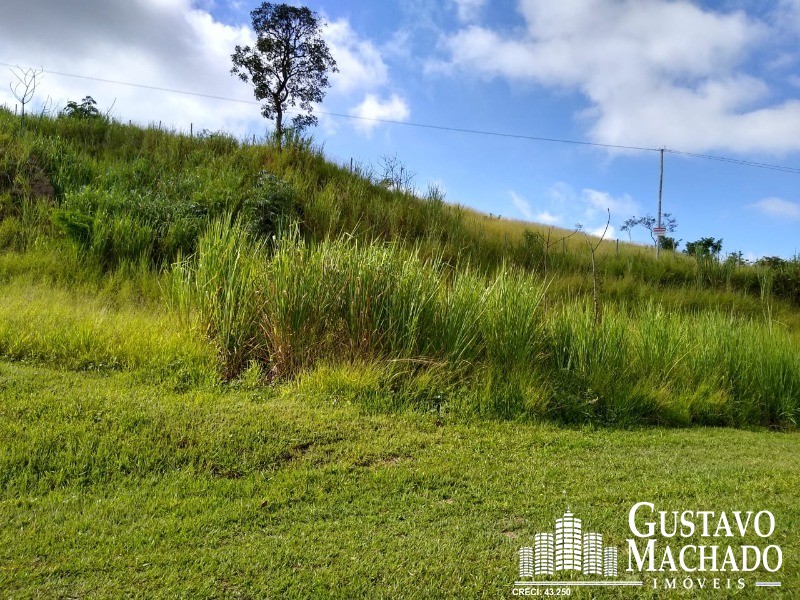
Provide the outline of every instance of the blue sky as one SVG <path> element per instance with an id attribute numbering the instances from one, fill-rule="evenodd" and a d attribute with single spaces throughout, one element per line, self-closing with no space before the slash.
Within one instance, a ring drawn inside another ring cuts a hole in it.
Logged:
<path id="1" fill-rule="evenodd" d="M 334 2 L 307 1 L 327 21 L 325 36 L 340 67 L 319 110 L 320 124 L 312 133 L 331 159 L 378 167 L 382 156 L 397 156 L 413 174 L 421 192 L 432 183 L 445 190 L 447 200 L 503 216 L 570 227 L 580 222 L 588 232 L 603 228 L 607 208 L 611 210 L 612 235 L 628 239 L 618 228 L 628 216 L 656 213 L 659 169 L 659 152 L 641 152 L 463 133 L 337 117 L 333 113 L 447 127 L 628 146 L 669 149 L 800 168 L 800 0 L 695 2 L 658 0 L 338 0 Z M 266 131 L 257 106 L 69 77 L 58 73 L 129 82 L 252 101 L 251 89 L 228 74 L 234 44 L 252 41 L 248 14 L 258 3 L 239 0 L 87 0 L 80 2 L 6 0 L 0 28 L 0 62 L 45 68 L 36 101 L 56 107 L 89 94 L 118 118 L 169 123 L 179 129 L 223 129 L 242 135 Z M 723 251 L 741 251 L 750 258 L 767 255 L 794 256 L 800 219 L 800 174 L 666 153 L 663 206 L 678 217 L 676 237 L 689 242 L 705 235 L 724 239 Z M 0 103 L 15 104 L 6 85 Z M 632 239 L 645 242 L 649 237 L 640 230 Z"/>

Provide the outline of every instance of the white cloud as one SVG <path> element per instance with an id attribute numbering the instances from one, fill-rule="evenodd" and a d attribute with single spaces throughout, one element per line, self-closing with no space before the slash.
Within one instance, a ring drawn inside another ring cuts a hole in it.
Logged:
<path id="1" fill-rule="evenodd" d="M 251 88 L 229 74 L 234 45 L 249 43 L 253 38 L 249 29 L 221 24 L 204 10 L 195 7 L 187 0 L 140 0 L 136 2 L 117 0 L 85 0 L 77 10 L 73 3 L 49 0 L 32 3 L 24 0 L 6 0 L 3 4 L 3 17 L 0 21 L 0 54 L 6 62 L 29 66 L 42 66 L 45 70 L 254 101 Z M 243 134 L 254 125 L 264 123 L 256 104 L 239 104 L 45 73 L 37 95 L 39 103 L 49 96 L 57 109 L 63 107 L 67 100 L 79 100 L 87 95 L 93 96 L 103 111 L 116 100 L 113 114 L 142 123 L 159 122 L 187 130 L 192 122 L 196 131 L 205 128 Z M 15 101 L 6 88 L 0 87 L 0 101 L 13 106 Z"/>
<path id="2" fill-rule="evenodd" d="M 330 76 L 332 91 L 344 94 L 376 89 L 388 83 L 388 69 L 378 49 L 369 41 L 360 38 L 345 19 L 340 19 L 326 25 L 325 38 L 330 48 L 331 54 L 336 61 L 339 72 Z"/>
<path id="3" fill-rule="evenodd" d="M 532 208 L 529 202 L 523 198 L 513 191 L 509 191 L 513 203 L 523 216 L 528 220 L 533 220 L 533 213 Z"/>
<path id="4" fill-rule="evenodd" d="M 603 143 L 655 147 L 663 145 L 691 151 L 726 150 L 782 152 L 800 150 L 800 100 L 774 101 L 766 82 L 744 73 L 741 67 L 758 42 L 770 33 L 766 25 L 751 19 L 741 12 L 717 13 L 684 0 L 573 0 L 564 3 L 545 0 L 518 0 L 525 27 L 517 30 L 499 30 L 471 25 L 441 40 L 447 54 L 445 61 L 429 65 L 429 69 L 475 73 L 486 78 L 500 78 L 577 91 L 587 99 L 590 107 L 580 115 L 588 121 L 590 139 Z"/>
<path id="5" fill-rule="evenodd" d="M 485 5 L 487 0 L 454 0 L 456 8 L 458 19 L 463 22 L 468 22 L 473 21 L 478 18 L 482 9 Z"/>
<path id="6" fill-rule="evenodd" d="M 394 121 L 406 121 L 410 116 L 410 110 L 406 102 L 399 95 L 393 94 L 388 100 L 382 100 L 374 94 L 368 92 L 362 102 L 351 110 L 350 114 L 364 120 L 358 121 L 356 127 L 368 134 L 380 123 L 377 121 L 371 121 L 368 119 L 374 119 Z"/>
<path id="7" fill-rule="evenodd" d="M 392 93 L 388 99 L 381 100 L 379 96 L 387 94 L 386 90 L 391 87 L 388 67 L 384 59 L 384 54 L 396 54 L 402 52 L 398 46 L 403 40 L 403 34 L 399 33 L 381 48 L 377 46 L 371 41 L 360 37 L 352 28 L 346 19 L 340 19 L 326 25 L 325 37 L 340 72 L 331 75 L 330 80 L 332 84 L 331 93 L 337 103 L 345 103 L 351 107 L 347 112 L 352 115 L 368 119 L 382 119 L 398 121 L 408 120 L 410 113 L 408 102 L 397 93 Z M 356 121 L 353 125 L 357 131 L 369 136 L 380 123 L 375 121 Z M 338 130 L 338 124 L 329 117 L 320 114 L 320 122 L 327 133 L 332 134 Z M 357 105 L 353 106 L 357 99 L 362 99 Z"/>
<path id="8" fill-rule="evenodd" d="M 509 192 L 513 204 L 528 221 L 550 225 L 554 225 L 561 222 L 562 218 L 558 215 L 553 214 L 547 210 L 535 213 L 530 203 L 514 191 Z"/>
<path id="9" fill-rule="evenodd" d="M 571 186 L 564 182 L 557 182 L 547 189 L 546 194 L 554 205 L 561 207 L 567 204 L 574 202 L 575 198 L 575 192 Z"/>
<path id="10" fill-rule="evenodd" d="M 587 233 L 598 237 L 602 235 L 608 218 L 606 210 L 610 209 L 612 221 L 616 222 L 640 212 L 639 204 L 628 194 L 615 196 L 608 192 L 585 188 L 577 193 L 568 183 L 558 182 L 549 187 L 544 193 L 545 203 L 550 205 L 545 209 L 537 212 L 529 201 L 514 191 L 509 192 L 513 204 L 526 220 L 549 225 L 563 225 L 567 223 L 582 223 Z M 605 239 L 615 239 L 617 235 L 614 226 L 609 224 Z"/>
<path id="11" fill-rule="evenodd" d="M 56 0 L 4 0 L 0 31 L 0 54 L 4 62 L 43 67 L 47 70 L 244 100 L 244 104 L 46 74 L 36 95 L 40 103 L 49 95 L 57 108 L 91 94 L 103 111 L 115 101 L 114 115 L 142 123 L 160 122 L 186 131 L 192 123 L 195 129 L 224 130 L 240 135 L 271 126 L 262 117 L 251 86 L 230 75 L 231 57 L 236 45 L 254 44 L 255 36 L 248 25 L 232 26 L 217 21 L 206 8 L 214 2 L 185 0 L 82 0 L 78 9 L 73 3 Z M 325 37 L 341 72 L 330 74 L 331 87 L 325 99 L 350 107 L 363 99 L 366 92 L 377 93 L 389 85 L 388 68 L 375 44 L 358 36 L 345 19 L 326 25 Z M 407 118 L 408 106 L 394 96 L 386 102 L 364 100 L 356 110 L 387 118 Z M 335 132 L 339 123 L 320 113 L 324 106 L 314 106 L 326 133 Z M 15 102 L 7 86 L 0 86 L 0 102 L 13 107 Z"/>
<path id="12" fill-rule="evenodd" d="M 754 203 L 749 206 L 768 216 L 776 217 L 784 219 L 800 220 L 800 204 L 792 202 L 776 197 L 764 198 L 758 202 Z"/>
<path id="13" fill-rule="evenodd" d="M 546 189 L 546 196 L 550 199 L 551 208 L 561 213 L 568 211 L 571 218 L 590 221 L 600 219 L 604 221 L 607 217 L 607 210 L 611 213 L 612 220 L 626 218 L 641 212 L 641 208 L 637 201 L 627 193 L 616 196 L 608 192 L 584 187 L 578 194 L 568 183 L 558 182 Z"/>
<path id="14" fill-rule="evenodd" d="M 560 216 L 554 215 L 547 211 L 536 214 L 534 220 L 537 222 L 543 223 L 549 225 L 554 225 L 558 223 L 562 220 Z"/>
<path id="15" fill-rule="evenodd" d="M 601 237 L 604 239 L 616 239 L 616 232 L 614 227 L 610 224 L 606 229 L 606 224 L 598 227 L 586 231 L 587 234 L 597 237 Z"/>
<path id="16" fill-rule="evenodd" d="M 380 47 L 381 52 L 383 56 L 398 58 L 404 60 L 412 60 L 413 40 L 412 31 L 407 28 L 402 28 L 395 31 L 389 39 L 383 41 Z"/>
<path id="17" fill-rule="evenodd" d="M 581 195 L 581 199 L 588 206 L 586 211 L 588 216 L 594 216 L 599 213 L 606 215 L 608 210 L 611 214 L 612 218 L 618 218 L 630 216 L 638 212 L 639 206 L 631 196 L 627 194 L 617 197 L 612 196 L 610 193 L 591 189 L 583 189 Z"/>
<path id="18" fill-rule="evenodd" d="M 800 28 L 800 0 L 779 0 L 774 8 L 774 12 L 773 19 L 779 27 L 783 27 L 787 31 L 796 36 L 798 28 Z"/>
<path id="19" fill-rule="evenodd" d="M 570 223 L 581 223 L 588 234 L 600 236 L 605 228 L 608 217 L 607 209 L 611 211 L 611 223 L 620 223 L 626 218 L 632 215 L 641 213 L 641 208 L 634 198 L 626 193 L 615 195 L 609 192 L 587 188 L 577 191 L 571 186 L 564 182 L 557 182 L 548 188 L 543 195 L 549 200 L 549 208 L 537 217 L 537 221 L 549 223 L 545 217 L 554 217 L 559 224 Z M 618 232 L 610 225 L 606 235 L 607 239 L 616 238 Z"/>

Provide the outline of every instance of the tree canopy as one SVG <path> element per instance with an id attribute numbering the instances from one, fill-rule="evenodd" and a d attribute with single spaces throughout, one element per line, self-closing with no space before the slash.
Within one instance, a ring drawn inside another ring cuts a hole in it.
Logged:
<path id="1" fill-rule="evenodd" d="M 80 104 L 73 100 L 69 101 L 66 106 L 61 112 L 62 116 L 73 118 L 97 118 L 101 116 L 101 114 L 97 108 L 97 102 L 90 96 L 85 96 L 82 100 Z"/>
<path id="2" fill-rule="evenodd" d="M 230 72 L 243 80 L 253 84 L 256 99 L 266 101 L 262 106 L 262 116 L 276 122 L 275 135 L 280 148 L 285 132 L 284 118 L 287 111 L 298 106 L 300 110 L 292 120 L 293 128 L 298 131 L 317 123 L 317 119 L 312 113 L 312 103 L 321 102 L 329 85 L 328 73 L 339 71 L 321 34 L 323 24 L 316 13 L 307 8 L 265 2 L 251 12 L 252 23 L 257 39 L 254 47 L 237 45 L 232 56 L 233 66 Z"/>
<path id="3" fill-rule="evenodd" d="M 705 256 L 718 256 L 722 249 L 723 240 L 721 238 L 718 240 L 713 237 L 703 237 L 693 242 L 687 242 L 686 247 L 686 254 Z"/>
<path id="4" fill-rule="evenodd" d="M 658 238 L 652 230 L 657 226 L 658 222 L 657 218 L 648 214 L 641 217 L 633 216 L 626 220 L 620 228 L 620 231 L 628 232 L 630 240 L 631 232 L 635 227 L 640 226 L 648 230 L 654 243 L 657 243 Z M 677 220 L 675 216 L 670 213 L 663 213 L 662 217 L 661 224 L 666 230 L 667 233 L 673 233 L 677 228 Z M 665 244 L 660 247 L 665 248 Z"/>

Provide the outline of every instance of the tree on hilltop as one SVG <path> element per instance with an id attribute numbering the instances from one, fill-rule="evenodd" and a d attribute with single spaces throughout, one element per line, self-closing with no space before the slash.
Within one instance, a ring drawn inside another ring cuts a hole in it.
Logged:
<path id="1" fill-rule="evenodd" d="M 713 237 L 703 237 L 698 240 L 693 242 L 687 242 L 685 251 L 687 254 L 699 256 L 712 256 L 716 257 L 721 253 L 723 240 L 721 238 L 718 240 Z"/>
<path id="2" fill-rule="evenodd" d="M 658 243 L 658 237 L 653 231 L 658 224 L 658 219 L 648 214 L 639 218 L 634 216 L 626 220 L 620 228 L 620 231 L 627 232 L 631 240 L 631 232 L 635 227 L 640 226 L 648 230 L 654 243 Z M 664 213 L 662 216 L 661 225 L 665 228 L 667 233 L 673 233 L 677 228 L 677 219 L 670 213 Z M 662 244 L 662 249 L 669 249 Z"/>
<path id="3" fill-rule="evenodd" d="M 37 69 L 31 68 L 24 68 L 18 66 L 9 68 L 16 81 L 9 84 L 9 88 L 14 96 L 21 104 L 21 120 L 24 125 L 26 113 L 25 111 L 26 107 L 31 101 L 44 72 L 42 68 Z"/>
<path id="4" fill-rule="evenodd" d="M 61 111 L 60 115 L 66 117 L 80 119 L 88 119 L 101 117 L 101 114 L 97 107 L 97 103 L 92 97 L 87 95 L 82 100 L 80 104 L 73 100 L 68 102 L 65 108 Z"/>
<path id="5" fill-rule="evenodd" d="M 297 131 L 316 124 L 318 120 L 312 113 L 312 103 L 323 101 L 325 88 L 329 86 L 328 73 L 339 71 L 321 34 L 322 23 L 318 15 L 307 8 L 265 2 L 251 12 L 252 23 L 257 39 L 254 47 L 237 45 L 232 56 L 233 65 L 231 72 L 242 80 L 253 84 L 255 97 L 259 100 L 265 100 L 261 112 L 266 119 L 275 120 L 276 126 L 275 136 L 280 149 L 285 134 L 284 117 L 286 112 L 297 105 L 302 110 L 292 119 L 293 129 Z"/>
<path id="6" fill-rule="evenodd" d="M 682 240 L 677 239 L 673 237 L 667 236 L 662 236 L 658 238 L 659 249 L 663 250 L 676 251 Z"/>

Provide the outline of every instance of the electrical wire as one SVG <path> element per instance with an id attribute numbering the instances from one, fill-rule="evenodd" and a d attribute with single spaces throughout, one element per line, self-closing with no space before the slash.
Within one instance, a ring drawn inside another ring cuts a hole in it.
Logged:
<path id="1" fill-rule="evenodd" d="M 446 131 L 539 141 L 592 146 L 615 149 L 621 149 L 641 151 L 658 151 L 658 148 L 648 148 L 632 146 L 606 144 L 583 141 L 552 138 L 478 130 L 394 120 L 368 117 L 318 110 L 317 113 L 329 116 L 383 123 Z M 87 80 L 164 92 L 253 105 L 260 105 L 259 102 L 208 94 L 135 83 L 40 69 L 44 73 Z M 0 65 L 14 68 L 15 66 L 0 61 Z"/>
<path id="2" fill-rule="evenodd" d="M 708 155 L 669 149 L 665 148 L 665 152 L 672 154 L 717 161 L 746 166 L 779 171 L 796 174 L 800 174 L 800 168 L 794 167 L 749 161 L 727 157 Z"/>
<path id="3" fill-rule="evenodd" d="M 658 148 L 617 144 L 607 144 L 595 142 L 481 130 L 439 125 L 361 116 L 327 111 L 317 110 L 318 114 L 335 117 L 434 130 L 542 142 L 567 144 L 612 149 L 651 152 L 661 152 L 662 148 Z M 143 84 L 61 72 L 39 68 L 40 72 L 54 75 L 163 92 L 251 105 L 260 105 L 258 101 L 240 99 L 216 95 Z M 663 147 L 663 151 L 675 155 L 723 162 L 738 165 L 772 170 L 794 174 L 800 174 L 800 167 L 795 167 L 750 161 L 728 157 L 695 153 Z M 1 61 L 0 65 L 12 68 L 24 68 Z"/>

